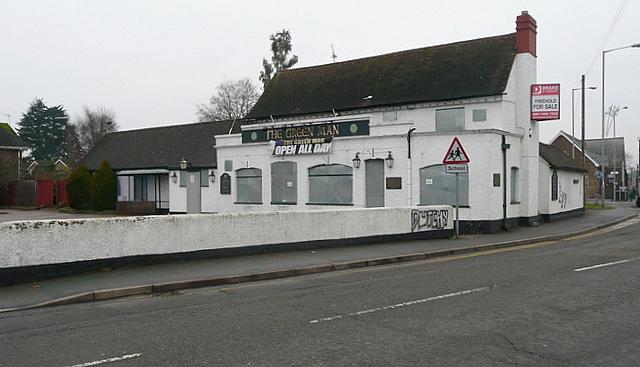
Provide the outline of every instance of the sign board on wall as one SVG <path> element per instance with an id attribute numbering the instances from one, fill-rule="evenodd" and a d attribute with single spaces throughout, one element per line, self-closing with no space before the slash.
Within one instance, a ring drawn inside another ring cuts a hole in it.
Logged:
<path id="1" fill-rule="evenodd" d="M 279 155 L 277 156 L 287 155 L 322 154 L 326 154 L 331 153 L 332 145 L 332 138 L 297 139 L 291 141 L 283 140 L 279 140 L 272 142 L 273 144 L 272 155 Z"/>
<path id="2" fill-rule="evenodd" d="M 369 135 L 369 120 L 359 120 L 357 121 L 349 121 L 287 126 L 249 130 L 242 131 L 242 143 L 255 143 L 273 141 L 283 141 L 289 144 L 284 145 L 299 144 L 307 144 L 304 142 L 310 139 L 330 138 Z"/>
<path id="3" fill-rule="evenodd" d="M 560 119 L 560 84 L 535 84 L 531 85 L 531 120 L 539 121 Z"/>

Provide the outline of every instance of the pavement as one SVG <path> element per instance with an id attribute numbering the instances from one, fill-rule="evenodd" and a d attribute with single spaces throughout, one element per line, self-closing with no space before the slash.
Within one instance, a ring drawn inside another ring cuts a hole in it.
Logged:
<path id="1" fill-rule="evenodd" d="M 240 283 L 385 264 L 496 249 L 496 248 L 522 245 L 549 240 L 556 240 L 604 227 L 638 214 L 640 210 L 630 203 L 617 203 L 612 210 L 587 210 L 586 216 L 567 219 L 534 227 L 520 227 L 501 233 L 485 235 L 470 235 L 455 239 L 404 241 L 365 245 L 217 258 L 154 265 L 108 269 L 101 271 L 0 288 L 0 312 L 63 304 L 103 300 L 139 294 L 154 294 L 184 289 Z"/>
<path id="2" fill-rule="evenodd" d="M 112 216 L 114 215 L 90 214 L 62 213 L 55 209 L 42 208 L 44 209 L 16 209 L 0 208 L 0 222 L 18 221 L 41 220 L 66 219 L 87 218 L 98 218 Z"/>

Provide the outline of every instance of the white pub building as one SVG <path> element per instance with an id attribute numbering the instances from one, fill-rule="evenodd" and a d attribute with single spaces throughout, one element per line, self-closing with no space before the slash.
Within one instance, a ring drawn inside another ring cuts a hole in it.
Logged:
<path id="1" fill-rule="evenodd" d="M 536 82 L 536 21 L 526 11 L 517 17 L 515 33 L 399 52 L 324 65 L 287 70 L 278 72 L 242 125 L 241 133 L 216 136 L 217 168 L 215 173 L 219 182 L 203 193 L 202 212 L 239 212 L 301 210 L 346 207 L 386 207 L 455 204 L 455 178 L 444 172 L 442 161 L 454 137 L 458 137 L 470 159 L 469 173 L 460 177 L 461 220 L 465 222 L 462 230 L 490 232 L 518 225 L 531 225 L 539 220 L 538 192 L 539 142 L 537 123 L 530 120 L 530 86 Z"/>
<path id="2" fill-rule="evenodd" d="M 583 214 L 583 167 L 558 149 L 539 144 L 538 123 L 532 120 L 532 85 L 536 84 L 536 20 L 525 11 L 517 17 L 515 33 L 405 51 L 324 65 L 285 70 L 277 73 L 247 117 L 237 121 L 223 121 L 127 131 L 110 134 L 89 154 L 85 162 L 90 170 L 96 169 L 102 160 L 108 160 L 119 175 L 118 203 L 123 208 L 175 213 L 211 213 L 318 210 L 336 208 L 412 207 L 427 205 L 455 204 L 455 175 L 445 172 L 443 160 L 456 137 L 470 161 L 467 172 L 459 175 L 459 197 L 462 232 L 493 232 L 519 225 L 535 225 L 538 221 Z"/>

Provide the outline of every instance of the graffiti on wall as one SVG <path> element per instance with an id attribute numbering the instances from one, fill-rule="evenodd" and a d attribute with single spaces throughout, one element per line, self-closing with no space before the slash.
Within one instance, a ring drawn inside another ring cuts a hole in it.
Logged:
<path id="1" fill-rule="evenodd" d="M 561 184 L 559 184 L 559 190 L 558 201 L 560 205 L 561 209 L 565 209 L 567 205 L 567 200 L 568 196 L 567 194 L 563 189 Z"/>
<path id="2" fill-rule="evenodd" d="M 449 210 L 445 209 L 426 209 L 422 210 L 416 209 L 411 210 L 411 231 L 414 232 L 426 230 L 430 230 L 443 229 L 447 228 L 449 221 Z"/>

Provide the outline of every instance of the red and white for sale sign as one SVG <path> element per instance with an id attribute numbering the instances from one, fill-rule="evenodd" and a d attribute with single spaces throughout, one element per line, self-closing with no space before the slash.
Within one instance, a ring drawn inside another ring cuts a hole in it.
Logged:
<path id="1" fill-rule="evenodd" d="M 541 121 L 546 120 L 553 120 L 560 119 L 560 84 L 533 84 L 531 87 L 531 120 Z"/>

